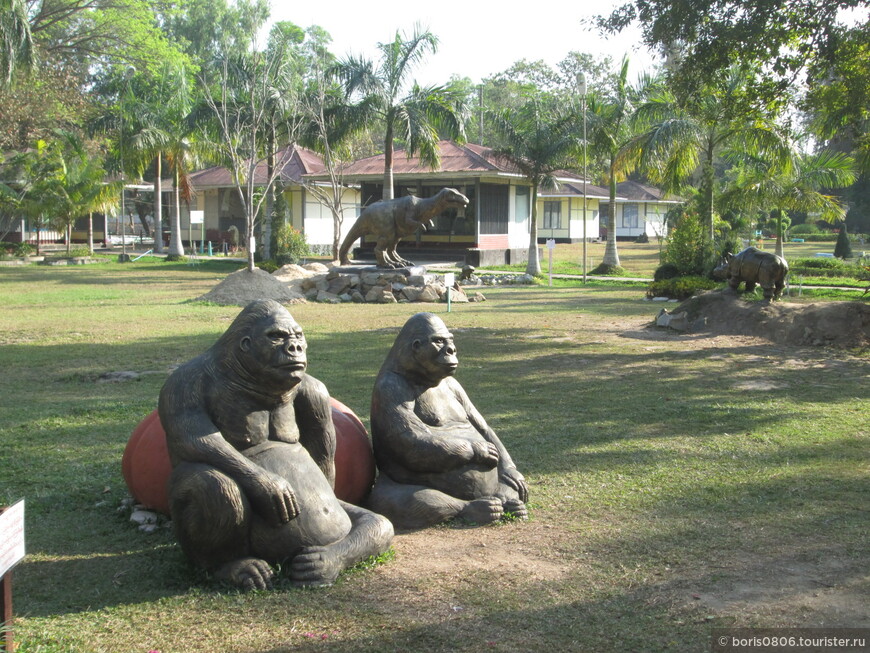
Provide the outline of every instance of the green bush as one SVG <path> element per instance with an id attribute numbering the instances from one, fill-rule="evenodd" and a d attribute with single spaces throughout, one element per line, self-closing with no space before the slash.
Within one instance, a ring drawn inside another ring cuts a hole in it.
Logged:
<path id="1" fill-rule="evenodd" d="M 280 267 L 277 262 L 273 259 L 269 259 L 267 260 L 263 260 L 256 263 L 256 267 L 270 273 L 274 272 Z"/>
<path id="2" fill-rule="evenodd" d="M 820 233 L 818 234 L 809 234 L 805 236 L 802 236 L 806 242 L 835 242 L 837 239 L 837 234 L 829 233 Z"/>
<path id="3" fill-rule="evenodd" d="M 680 276 L 679 270 L 675 264 L 667 263 L 659 266 L 654 273 L 654 281 L 661 281 L 675 278 Z"/>
<path id="4" fill-rule="evenodd" d="M 71 247 L 69 255 L 71 257 L 88 257 L 91 255 L 88 246 L 79 246 Z"/>
<path id="5" fill-rule="evenodd" d="M 696 275 L 704 275 L 710 272 L 715 264 L 712 244 L 700 218 L 696 213 L 687 212 L 682 215 L 666 239 L 661 258 L 662 264 L 670 264 L 676 267 L 681 276 Z"/>
<path id="6" fill-rule="evenodd" d="M 13 255 L 21 257 L 28 256 L 34 254 L 36 250 L 35 246 L 29 243 L 25 242 L 21 242 L 14 245 L 13 250 Z"/>
<path id="7" fill-rule="evenodd" d="M 295 229 L 290 224 L 285 224 L 275 230 L 274 234 L 275 240 L 275 256 L 276 262 L 280 265 L 297 262 L 309 254 L 309 248 L 304 234 Z"/>
<path id="8" fill-rule="evenodd" d="M 820 230 L 815 224 L 809 223 L 804 224 L 793 225 L 789 230 L 789 234 L 794 236 L 801 235 L 819 234 Z"/>
<path id="9" fill-rule="evenodd" d="M 683 276 L 674 278 L 655 281 L 649 285 L 646 295 L 648 298 L 659 297 L 667 297 L 673 299 L 684 300 L 704 290 L 710 290 L 715 288 L 719 285 L 714 281 L 702 276 Z"/>
<path id="10" fill-rule="evenodd" d="M 845 224 L 843 224 L 838 235 L 834 251 L 834 256 L 840 259 L 852 258 L 853 256 L 850 241 Z"/>
<path id="11" fill-rule="evenodd" d="M 797 268 L 826 269 L 833 269 L 840 270 L 851 266 L 849 264 L 839 259 L 826 257 L 815 257 L 813 258 L 803 258 L 793 260 L 790 264 L 791 269 Z"/>

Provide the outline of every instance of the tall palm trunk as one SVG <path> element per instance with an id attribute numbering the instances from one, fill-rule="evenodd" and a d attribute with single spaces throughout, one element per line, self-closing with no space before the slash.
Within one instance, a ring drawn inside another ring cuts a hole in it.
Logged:
<path id="1" fill-rule="evenodd" d="M 392 127 L 388 122 L 385 137 L 385 164 L 383 186 L 382 199 L 386 200 L 390 200 L 394 198 L 393 178 L 393 132 Z"/>
<path id="2" fill-rule="evenodd" d="M 776 235 L 775 254 L 780 257 L 784 258 L 783 237 L 783 216 L 784 212 L 780 209 L 775 209 L 776 219 Z"/>
<path id="3" fill-rule="evenodd" d="M 711 140 L 706 152 L 706 158 L 703 163 L 702 176 L 702 189 L 703 217 L 705 226 L 710 243 L 714 241 L 714 191 L 713 144 Z"/>
<path id="4" fill-rule="evenodd" d="M 89 254 L 92 255 L 94 254 L 93 228 L 93 213 L 89 211 L 88 218 L 88 227 L 87 231 L 88 245 Z"/>
<path id="5" fill-rule="evenodd" d="M 620 267 L 620 261 L 617 248 L 616 231 L 616 181 L 615 168 L 616 152 L 611 152 L 610 162 L 609 195 L 609 213 L 607 221 L 607 238 L 604 256 L 601 263 L 606 266 Z"/>
<path id="6" fill-rule="evenodd" d="M 156 166 L 153 207 L 155 227 L 154 232 L 154 249 L 156 253 L 160 253 L 164 252 L 163 243 L 162 212 L 162 182 L 161 178 L 162 172 L 162 164 L 161 160 L 162 154 L 158 152 L 156 159 Z"/>
<path id="7" fill-rule="evenodd" d="M 168 255 L 174 257 L 182 257 L 184 253 L 181 230 L 180 205 L 180 175 L 177 166 L 174 171 L 173 179 L 174 183 L 174 210 L 172 213 L 172 225 L 170 242 Z"/>
<path id="8" fill-rule="evenodd" d="M 537 210 L 538 182 L 536 179 L 532 184 L 531 212 L 530 225 L 530 232 L 528 254 L 528 259 L 526 273 L 535 276 L 541 275 L 541 269 L 537 239 L 538 230 L 537 225 Z"/>

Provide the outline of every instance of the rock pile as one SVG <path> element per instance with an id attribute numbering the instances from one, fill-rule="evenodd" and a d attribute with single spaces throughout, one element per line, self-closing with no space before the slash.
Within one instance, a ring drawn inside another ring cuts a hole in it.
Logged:
<path id="1" fill-rule="evenodd" d="M 339 267 L 333 267 L 324 274 L 316 274 L 302 279 L 300 289 L 306 299 L 310 301 L 329 303 L 353 302 L 358 303 L 393 303 L 416 302 L 432 303 L 447 301 L 447 289 L 442 275 L 431 274 L 427 273 L 406 275 L 402 272 L 375 270 L 357 273 L 344 271 Z M 452 302 L 462 302 L 485 301 L 484 295 L 478 293 L 468 294 L 457 284 L 453 285 L 450 298 Z M 274 275 L 278 276 L 283 271 L 277 270 Z"/>

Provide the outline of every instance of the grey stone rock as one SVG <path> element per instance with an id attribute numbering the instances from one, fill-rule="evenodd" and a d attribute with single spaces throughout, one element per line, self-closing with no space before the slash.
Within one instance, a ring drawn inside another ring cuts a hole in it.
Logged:
<path id="1" fill-rule="evenodd" d="M 401 292 L 403 296 L 406 300 L 410 302 L 414 302 L 418 301 L 422 288 L 410 285 L 403 288 Z"/>
<path id="2" fill-rule="evenodd" d="M 139 525 L 156 524 L 158 520 L 158 516 L 155 512 L 144 510 L 134 510 L 130 517 L 130 521 Z"/>
<path id="3" fill-rule="evenodd" d="M 342 303 L 338 296 L 338 295 L 322 290 L 317 292 L 316 301 L 320 303 L 328 303 L 333 304 Z"/>
<path id="4" fill-rule="evenodd" d="M 423 288 L 418 297 L 417 301 L 428 303 L 435 303 L 440 301 L 440 295 L 436 287 L 430 284 Z"/>

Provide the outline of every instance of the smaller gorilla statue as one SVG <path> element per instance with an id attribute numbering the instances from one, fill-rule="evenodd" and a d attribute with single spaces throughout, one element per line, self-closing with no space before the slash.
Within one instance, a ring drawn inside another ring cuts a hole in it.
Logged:
<path id="1" fill-rule="evenodd" d="M 451 334 L 439 317 L 430 313 L 418 313 L 408 320 L 397 337 L 377 377 L 372 397 L 371 420 L 373 446 L 379 474 L 368 503 L 371 509 L 388 517 L 396 527 L 406 529 L 424 528 L 455 517 L 478 523 L 492 523 L 508 513 L 526 518 L 527 485 L 502 443 L 471 402 L 461 385 L 453 377 L 458 365 L 457 351 Z"/>
<path id="2" fill-rule="evenodd" d="M 177 537 L 185 554 L 194 562 L 243 589 L 267 589 L 275 575 L 270 565 L 288 561 L 290 579 L 296 585 L 315 586 L 331 584 L 342 570 L 366 557 L 384 552 L 391 543 L 393 528 L 385 518 L 337 499 L 333 491 L 336 438 L 326 387 L 307 373 L 307 344 L 301 328 L 283 306 L 271 300 L 250 303 L 209 350 L 178 368 L 166 382 L 160 394 L 158 412 L 164 428 L 173 469 L 169 483 L 170 510 Z"/>

